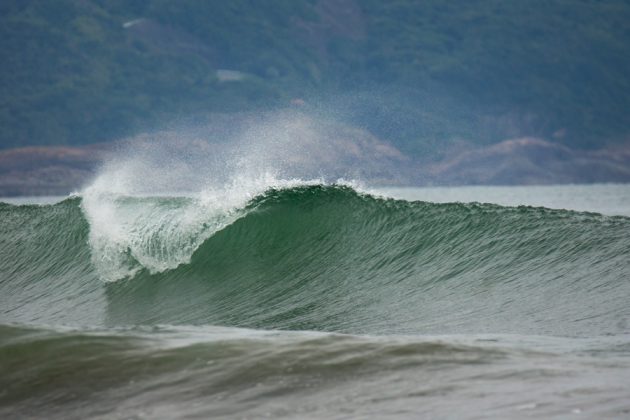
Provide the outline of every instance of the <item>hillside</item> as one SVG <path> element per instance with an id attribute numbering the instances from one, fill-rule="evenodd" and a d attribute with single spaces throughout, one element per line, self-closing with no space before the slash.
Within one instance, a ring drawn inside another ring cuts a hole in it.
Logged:
<path id="1" fill-rule="evenodd" d="M 630 128 L 630 3 L 625 1 L 549 0 L 506 2 L 497 0 L 409 1 L 298 0 L 209 2 L 161 0 L 133 1 L 115 0 L 4 0 L 0 5 L 0 148 L 40 145 L 80 145 L 101 142 L 161 128 L 174 121 L 187 123 L 207 114 L 301 106 L 307 111 L 361 127 L 394 143 L 401 151 L 414 155 L 439 152 L 455 139 L 486 145 L 514 137 L 533 136 L 574 148 L 591 148 L 628 139 Z"/>

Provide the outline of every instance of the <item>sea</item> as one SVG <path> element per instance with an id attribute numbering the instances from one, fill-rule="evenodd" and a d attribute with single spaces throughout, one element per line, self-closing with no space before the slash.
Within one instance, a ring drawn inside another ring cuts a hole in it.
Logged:
<path id="1" fill-rule="evenodd" d="M 630 184 L 503 187 L 370 188 L 356 183 L 290 180 L 258 182 L 255 186 L 238 183 L 201 191 L 156 194 L 103 187 L 98 182 L 68 197 L 0 199 L 0 418 L 5 419 L 391 419 L 573 419 L 630 418 Z"/>

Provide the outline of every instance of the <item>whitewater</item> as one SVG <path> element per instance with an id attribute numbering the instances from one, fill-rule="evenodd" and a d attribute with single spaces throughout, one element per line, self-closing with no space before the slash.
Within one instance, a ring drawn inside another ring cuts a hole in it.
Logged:
<path id="1" fill-rule="evenodd" d="M 53 204 L 0 204 L 0 418 L 622 418 L 630 415 L 630 217 L 585 211 L 418 198 L 427 191 L 374 188 L 345 162 L 341 173 L 325 174 L 296 160 L 293 138 L 271 135 L 281 130 L 273 126 L 261 142 L 244 141 L 220 155 L 190 155 L 190 147 L 142 145 L 123 151 L 103 167 L 96 178 L 78 193 Z M 323 144 L 314 140 L 297 151 L 304 156 Z"/>

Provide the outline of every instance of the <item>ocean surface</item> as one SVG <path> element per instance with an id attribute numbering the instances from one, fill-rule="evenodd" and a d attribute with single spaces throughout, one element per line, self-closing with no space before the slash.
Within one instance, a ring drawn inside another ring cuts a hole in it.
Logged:
<path id="1" fill-rule="evenodd" d="M 98 182 L 74 196 L 63 198 L 4 200 L 0 207 L 0 419 L 312 418 L 316 419 L 397 418 L 630 418 L 630 185 L 555 186 L 549 187 L 367 188 L 348 183 L 291 181 L 262 183 L 251 189 L 235 184 L 194 194 L 142 194 L 100 188 Z"/>

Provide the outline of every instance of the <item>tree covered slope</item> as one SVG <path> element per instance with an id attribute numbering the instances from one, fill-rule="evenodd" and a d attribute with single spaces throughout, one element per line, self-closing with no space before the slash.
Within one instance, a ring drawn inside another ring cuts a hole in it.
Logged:
<path id="1" fill-rule="evenodd" d="M 209 113 L 278 108 L 300 103 L 318 113 L 322 103 L 344 110 L 336 116 L 387 138 L 404 151 L 416 154 L 456 139 L 487 144 L 515 136 L 538 136 L 573 147 L 586 148 L 627 139 L 630 129 L 630 2 L 619 0 L 533 0 L 508 2 L 497 0 L 391 0 L 235 0 L 231 1 L 157 0 L 3 0 L 0 5 L 0 147 L 61 144 L 76 145 L 98 142 L 147 131 L 167 122 Z"/>

